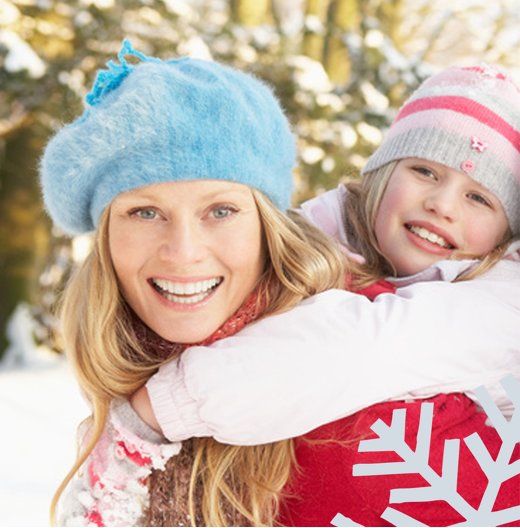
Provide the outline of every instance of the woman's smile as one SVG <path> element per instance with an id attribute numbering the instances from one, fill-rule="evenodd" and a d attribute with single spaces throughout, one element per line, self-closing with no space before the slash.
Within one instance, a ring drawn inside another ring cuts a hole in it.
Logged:
<path id="1" fill-rule="evenodd" d="M 152 287 L 162 298 L 167 300 L 173 309 L 183 309 L 196 308 L 200 306 L 202 302 L 206 300 L 217 291 L 217 289 L 223 281 L 223 277 L 214 277 L 212 278 L 206 278 L 176 279 L 172 280 L 161 278 L 155 278 L 148 280 Z"/>

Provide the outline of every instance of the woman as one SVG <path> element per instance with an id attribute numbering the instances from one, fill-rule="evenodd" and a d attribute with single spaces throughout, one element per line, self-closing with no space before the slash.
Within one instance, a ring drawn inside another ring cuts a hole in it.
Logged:
<path id="1" fill-rule="evenodd" d="M 82 449 L 80 457 L 57 494 L 57 499 L 69 480 L 82 468 L 67 494 L 60 522 L 67 524 L 125 525 L 158 522 L 146 515 L 149 500 L 164 492 L 164 481 L 176 506 L 168 519 L 168 524 L 272 524 L 277 514 L 278 499 L 292 468 L 292 440 L 256 447 L 231 447 L 209 439 L 184 442 L 180 456 L 173 457 L 163 473 L 157 473 L 181 446 L 165 444 L 162 438 L 140 423 L 125 400 L 163 364 L 175 358 L 190 344 L 208 344 L 230 335 L 257 318 L 289 309 L 306 296 L 343 284 L 342 256 L 327 237 L 297 215 L 288 217 L 279 211 L 288 207 L 295 156 L 294 139 L 279 104 L 267 87 L 252 77 L 216 63 L 187 59 L 167 60 L 145 57 L 125 43 L 119 56 L 120 64 L 109 63 L 110 70 L 100 72 L 87 99 L 89 106 L 79 119 L 60 130 L 47 146 L 41 164 L 43 194 L 48 211 L 56 224 L 71 233 L 96 230 L 95 248 L 67 286 L 62 311 L 65 345 L 82 389 L 92 407 L 92 418 L 81 433 Z M 129 54 L 142 60 L 135 66 L 126 61 Z"/>

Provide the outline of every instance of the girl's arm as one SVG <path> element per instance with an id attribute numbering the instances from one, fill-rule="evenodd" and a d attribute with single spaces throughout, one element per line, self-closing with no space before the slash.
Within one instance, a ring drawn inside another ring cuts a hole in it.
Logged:
<path id="1" fill-rule="evenodd" d="M 302 302 L 291 311 L 258 321 L 236 335 L 217 342 L 210 347 L 193 347 L 184 352 L 180 358 L 162 367 L 146 385 L 155 415 L 165 436 L 176 441 L 195 436 L 213 436 L 221 442 L 246 445 L 270 442 L 298 435 L 380 401 L 426 397 L 439 393 L 463 391 L 472 397 L 472 390 L 481 385 L 487 385 L 494 399 L 504 408 L 505 403 L 499 382 L 509 372 L 520 378 L 520 264 L 503 260 L 487 275 L 470 281 L 454 283 L 435 281 L 414 284 L 397 290 L 397 294 L 382 294 L 373 303 L 358 294 L 336 290 L 325 292 Z"/>

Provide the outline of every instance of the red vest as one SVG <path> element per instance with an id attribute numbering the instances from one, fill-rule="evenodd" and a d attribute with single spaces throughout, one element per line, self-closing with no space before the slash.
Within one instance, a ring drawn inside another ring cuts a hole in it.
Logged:
<path id="1" fill-rule="evenodd" d="M 477 509 L 488 484 L 487 478 L 463 440 L 472 433 L 478 433 L 493 458 L 497 456 L 502 444 L 498 433 L 486 423 L 487 417 L 480 407 L 462 393 L 438 395 L 427 400 L 385 402 L 365 409 L 354 415 L 323 426 L 295 440 L 296 455 L 299 469 L 294 470 L 290 481 L 286 487 L 278 521 L 285 526 L 330 526 L 333 519 L 338 513 L 363 526 L 394 526 L 381 517 L 386 508 L 390 507 L 428 526 L 448 526 L 467 520 L 462 514 L 443 500 L 424 502 L 390 503 L 390 491 L 395 489 L 425 487 L 429 483 L 418 473 L 362 476 L 353 476 L 353 465 L 404 461 L 394 452 L 357 452 L 360 441 L 379 437 L 370 428 L 379 418 L 387 424 L 392 424 L 392 410 L 406 409 L 405 441 L 414 451 L 416 443 L 421 405 L 425 401 L 434 403 L 429 454 L 429 465 L 438 475 L 442 474 L 442 463 L 446 439 L 460 439 L 457 493 L 472 507 Z M 502 483 L 494 503 L 493 511 L 520 506 L 520 475 Z M 392 291 L 391 284 L 382 282 L 360 292 L 372 299 L 383 291 Z M 511 461 L 520 459 L 520 446 L 517 442 Z M 506 526 L 520 526 L 520 514 L 517 517 Z"/>

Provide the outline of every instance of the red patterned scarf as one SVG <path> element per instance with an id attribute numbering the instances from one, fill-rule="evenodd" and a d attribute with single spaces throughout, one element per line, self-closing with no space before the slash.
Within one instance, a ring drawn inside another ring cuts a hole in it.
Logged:
<path id="1" fill-rule="evenodd" d="M 189 344 L 185 344 L 168 341 L 160 336 L 152 330 L 130 309 L 129 310 L 133 329 L 138 340 L 144 350 L 160 359 L 165 359 L 174 357 L 180 354 L 187 348 L 193 346 L 207 346 L 219 340 L 237 333 L 247 325 L 257 319 L 263 312 L 265 308 L 259 297 L 257 290 L 254 290 L 246 299 L 241 307 L 220 327 L 215 332 L 205 339 L 199 342 Z"/>

